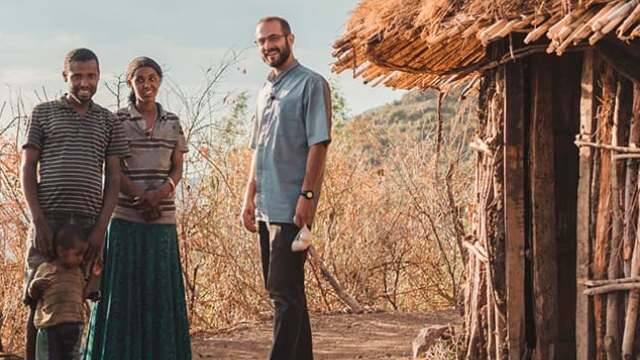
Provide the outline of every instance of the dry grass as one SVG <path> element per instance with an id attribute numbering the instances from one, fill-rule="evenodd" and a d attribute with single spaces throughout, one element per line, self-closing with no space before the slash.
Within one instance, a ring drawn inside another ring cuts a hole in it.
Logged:
<path id="1" fill-rule="evenodd" d="M 20 347 L 22 342 L 22 327 L 26 315 L 22 300 L 21 292 L 23 281 L 23 255 L 25 251 L 25 239 L 27 235 L 28 223 L 27 211 L 24 205 L 19 183 L 19 154 L 15 145 L 15 138 L 9 138 L 0 132 L 0 340 L 0 344 L 9 349 L 14 349 Z M 22 117 L 15 115 L 16 121 L 22 121 Z"/>

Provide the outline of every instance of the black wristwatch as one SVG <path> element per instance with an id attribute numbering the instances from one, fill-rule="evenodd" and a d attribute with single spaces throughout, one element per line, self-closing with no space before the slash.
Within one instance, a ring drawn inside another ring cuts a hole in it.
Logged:
<path id="1" fill-rule="evenodd" d="M 308 200 L 312 200 L 314 197 L 314 192 L 311 190 L 304 190 L 300 192 L 300 196 L 302 196 L 306 199 Z"/>

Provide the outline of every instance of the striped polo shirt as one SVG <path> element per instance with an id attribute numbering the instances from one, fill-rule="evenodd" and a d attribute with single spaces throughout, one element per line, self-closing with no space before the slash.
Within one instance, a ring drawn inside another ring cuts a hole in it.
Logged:
<path id="1" fill-rule="evenodd" d="M 110 111 L 92 102 L 84 116 L 80 115 L 67 100 L 66 95 L 59 99 L 39 104 L 33 109 L 28 128 L 27 141 L 22 147 L 40 149 L 38 192 L 39 203 L 45 213 L 72 213 L 96 217 L 102 208 L 103 194 L 103 169 L 106 156 L 126 157 L 129 151 L 122 126 Z"/>
<path id="2" fill-rule="evenodd" d="M 147 131 L 145 121 L 134 105 L 130 104 L 129 106 L 118 111 L 117 116 L 121 122 L 128 142 L 131 153 L 123 170 L 123 174 L 129 178 L 132 182 L 143 189 L 158 188 L 162 186 L 167 179 L 172 168 L 172 155 L 174 151 L 187 152 L 188 148 L 178 116 L 163 109 L 161 105 L 157 103 L 158 111 L 158 117 L 151 131 Z M 120 192 L 117 205 L 113 217 L 130 221 L 146 223 L 141 213 L 134 205 L 133 198 Z M 150 223 L 157 224 L 175 224 L 175 193 L 173 193 L 160 201 L 161 217 Z"/>

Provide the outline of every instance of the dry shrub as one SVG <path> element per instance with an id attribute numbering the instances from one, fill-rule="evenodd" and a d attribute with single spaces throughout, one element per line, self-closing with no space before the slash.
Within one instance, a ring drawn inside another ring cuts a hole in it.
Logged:
<path id="1" fill-rule="evenodd" d="M 25 118 L 22 103 L 8 110 L 4 104 L 0 111 L 0 119 L 3 119 L 3 112 L 10 120 L 5 128 L 0 129 L 0 348 L 15 349 L 22 347 L 24 332 L 24 319 L 26 319 L 26 309 L 22 302 L 25 244 L 28 226 L 28 214 L 20 188 L 19 177 L 19 165 L 20 159 L 17 144 L 17 138 L 9 135 L 9 129 L 20 129 L 24 124 Z M 12 113 L 7 115 L 7 111 Z"/>
<path id="2" fill-rule="evenodd" d="M 438 340 L 422 359 L 429 360 L 455 360 L 460 359 L 460 355 L 461 351 L 458 345 L 453 343 L 449 340 Z"/>
<path id="3" fill-rule="evenodd" d="M 440 155 L 435 153 L 435 122 L 427 119 L 409 130 L 370 124 L 365 118 L 337 126 L 330 151 L 321 204 L 314 228 L 317 239 L 314 245 L 327 266 L 349 293 L 362 304 L 375 309 L 407 311 L 428 311 L 457 305 L 463 277 L 461 244 L 466 233 L 465 216 L 471 192 L 472 169 L 471 156 L 466 149 L 470 120 L 469 106 L 465 105 L 453 119 L 448 119 Z M 247 139 L 247 97 L 242 94 L 217 100 L 210 93 L 189 98 L 176 89 L 174 93 L 182 107 L 181 117 L 190 141 L 185 180 L 179 185 L 178 228 L 192 332 L 227 328 L 241 322 L 264 318 L 272 308 L 263 285 L 257 237 L 242 230 L 238 217 L 250 161 L 250 152 L 242 145 Z M 23 260 L 28 219 L 18 180 L 19 154 L 17 137 L 6 137 L 8 133 L 23 132 L 26 119 L 20 118 L 0 141 L 0 311 L 0 336 L 6 349 L 16 351 L 22 347 L 25 310 L 20 301 L 23 275 Z M 343 311 L 345 307 L 316 268 L 307 265 L 307 291 L 310 309 L 315 312 Z M 204 91 L 212 90 L 224 69 L 208 70 L 210 85 Z M 216 100 L 219 109 L 210 110 Z"/>
<path id="4" fill-rule="evenodd" d="M 409 311 L 427 311 L 459 305 L 460 288 L 463 282 L 463 256 L 461 250 L 466 232 L 465 216 L 472 189 L 472 160 L 466 146 L 470 133 L 470 103 L 465 103 L 456 116 L 448 121 L 440 155 L 435 153 L 435 124 L 431 121 L 416 124 L 410 130 L 376 126 L 364 118 L 338 126 L 330 150 L 321 203 L 314 228 L 316 239 L 315 246 L 328 268 L 345 288 L 363 305 L 374 309 Z M 206 165 L 197 180 L 184 188 L 180 226 L 190 307 L 194 330 L 230 327 L 239 321 L 260 319 L 272 309 L 263 286 L 257 237 L 242 230 L 238 217 L 250 159 L 250 151 L 233 146 L 225 151 L 209 151 L 211 144 L 201 139 L 198 154 Z M 307 267 L 307 292 L 311 311 L 322 312 L 344 311 L 346 307 L 314 266 Z"/>

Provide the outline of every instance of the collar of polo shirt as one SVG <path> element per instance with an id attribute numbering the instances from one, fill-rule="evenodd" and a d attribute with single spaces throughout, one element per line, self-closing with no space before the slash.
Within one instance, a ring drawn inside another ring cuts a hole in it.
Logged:
<path id="1" fill-rule="evenodd" d="M 134 104 L 130 102 L 128 106 L 128 110 L 130 114 L 132 119 L 137 119 L 142 118 L 142 114 L 138 111 Z M 158 111 L 158 119 L 162 120 L 166 120 L 167 113 L 164 109 L 161 104 L 156 102 L 156 104 Z"/>
<path id="2" fill-rule="evenodd" d="M 294 59 L 294 61 L 290 67 L 283 72 L 277 75 L 277 76 L 272 72 L 269 73 L 268 78 L 269 81 L 274 84 L 278 82 L 280 79 L 284 78 L 287 74 L 300 65 L 298 61 Z"/>
<path id="3" fill-rule="evenodd" d="M 71 103 L 69 101 L 67 97 L 69 93 L 65 93 L 59 100 L 62 105 L 66 108 L 71 109 L 75 111 L 75 109 Z M 93 100 L 89 100 L 89 105 L 87 109 L 89 111 L 90 111 L 94 108 L 94 104 L 95 104 Z"/>

